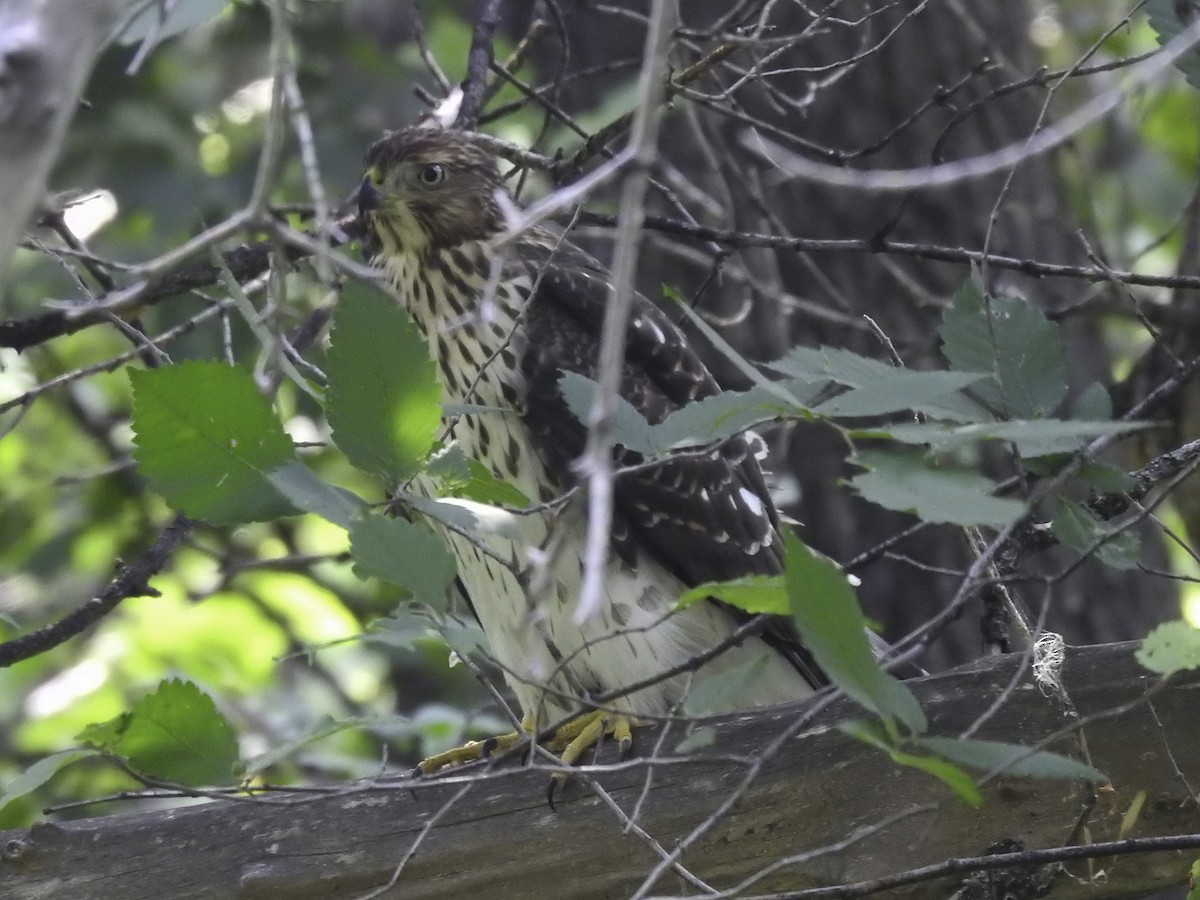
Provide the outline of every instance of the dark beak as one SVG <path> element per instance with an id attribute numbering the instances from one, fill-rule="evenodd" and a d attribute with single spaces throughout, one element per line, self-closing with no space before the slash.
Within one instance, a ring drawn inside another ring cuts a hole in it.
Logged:
<path id="1" fill-rule="evenodd" d="M 382 196 L 369 178 L 364 178 L 360 186 L 358 194 L 358 206 L 360 218 L 364 219 L 368 213 L 377 209 L 381 206 Z"/>

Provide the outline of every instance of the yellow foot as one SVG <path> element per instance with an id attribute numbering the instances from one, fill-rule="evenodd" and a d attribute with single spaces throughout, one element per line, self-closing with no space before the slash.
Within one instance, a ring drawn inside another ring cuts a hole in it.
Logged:
<path id="1" fill-rule="evenodd" d="M 626 758 L 632 748 L 633 740 L 631 729 L 642 723 L 631 717 L 606 711 L 597 710 L 579 716 L 560 727 L 545 744 L 546 748 L 559 755 L 560 760 L 567 766 L 574 765 L 588 748 L 598 745 L 607 736 L 612 736 L 618 744 L 621 759 Z M 566 782 L 566 772 L 557 772 L 552 775 L 547 794 L 547 801 L 551 809 L 555 809 L 554 800 L 555 794 Z"/>
<path id="2" fill-rule="evenodd" d="M 577 716 L 557 729 L 543 745 L 550 752 L 557 754 L 565 766 L 575 765 L 589 748 L 599 745 L 605 737 L 611 736 L 616 740 L 622 760 L 629 754 L 633 743 L 632 728 L 642 724 L 633 717 L 600 710 Z M 528 738 L 533 729 L 532 719 L 527 716 L 521 721 L 521 730 L 468 743 L 422 760 L 416 768 L 420 775 L 428 775 L 445 768 L 484 759 L 515 746 Z M 558 772 L 551 776 L 547 797 L 549 805 L 553 810 L 555 793 L 566 783 L 566 772 Z"/>
<path id="3" fill-rule="evenodd" d="M 504 751 L 527 739 L 532 726 L 528 716 L 521 721 L 521 730 L 487 738 L 481 741 L 470 741 L 463 745 L 424 759 L 417 765 L 417 771 L 422 775 L 428 775 L 445 768 L 490 757 L 495 753 Z"/>

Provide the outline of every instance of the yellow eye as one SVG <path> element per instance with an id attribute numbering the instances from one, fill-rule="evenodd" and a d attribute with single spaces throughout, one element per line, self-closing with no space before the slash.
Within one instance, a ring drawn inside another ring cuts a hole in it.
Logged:
<path id="1" fill-rule="evenodd" d="M 364 179 L 374 186 L 379 187 L 383 182 L 383 176 L 380 170 L 376 167 L 372 165 L 364 174 Z"/>
<path id="2" fill-rule="evenodd" d="M 423 166 L 418 170 L 417 175 L 419 182 L 424 186 L 430 187 L 438 185 L 445 181 L 447 175 L 447 171 L 445 166 L 439 163 L 431 163 Z"/>

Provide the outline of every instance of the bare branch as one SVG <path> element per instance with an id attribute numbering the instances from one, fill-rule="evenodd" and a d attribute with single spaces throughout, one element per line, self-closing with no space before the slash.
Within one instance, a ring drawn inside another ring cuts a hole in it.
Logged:
<path id="1" fill-rule="evenodd" d="M 0 211 L 0 294 L 2 298 L 6 263 L 34 208 L 41 200 L 47 178 L 94 61 L 109 36 L 120 6 L 117 0 L 11 0 L 0 7 Z"/>
<path id="2" fill-rule="evenodd" d="M 753 757 L 811 708 L 812 704 L 722 719 L 709 750 L 681 758 L 666 747 L 652 758 L 591 767 L 586 772 L 608 794 L 603 802 L 583 788 L 567 792 L 554 815 L 542 803 L 546 768 L 478 765 L 437 779 L 392 779 L 289 794 L 289 802 L 222 802 L 128 816 L 67 821 L 0 833 L 0 887 L 11 900 L 32 900 L 52 894 L 58 900 L 126 900 L 130 897 L 270 896 L 276 900 L 354 897 L 387 883 L 403 861 L 395 893 L 411 900 L 457 900 L 471 896 L 542 896 L 578 900 L 628 896 L 661 853 L 710 816 Z M 1186 751 L 1200 740 L 1194 708 L 1200 673 L 1177 679 L 1155 693 L 1153 712 L 1143 698 L 1154 683 L 1134 662 L 1129 644 L 1070 650 L 1064 681 L 1084 720 L 1082 725 L 1025 680 L 979 736 L 1031 745 L 1066 728 L 1082 727 L 1095 765 L 1111 779 L 1094 808 L 1086 812 L 1087 785 L 1004 777 L 983 785 L 984 806 L 973 810 L 923 773 L 900 767 L 831 726 L 862 712 L 847 702 L 836 702 L 760 770 L 739 803 L 679 860 L 692 875 L 720 891 L 743 885 L 741 896 L 863 896 L 887 887 L 895 897 L 949 897 L 967 872 L 1000 866 L 1062 864 L 1054 889 L 1055 900 L 1100 900 L 1148 893 L 1185 880 L 1192 856 L 1178 849 L 1197 846 L 1195 800 L 1185 784 L 1200 781 L 1200 756 Z M 911 683 L 938 734 L 955 734 L 975 719 L 1010 682 L 1020 658 L 1007 655 Z M 1127 840 L 1120 839 L 1125 811 L 1141 790 L 1150 797 Z M 637 810 L 641 840 L 624 832 L 650 769 L 656 784 Z M 1120 865 L 1106 864 L 1103 879 L 1070 860 L 1114 857 Z M 986 855 L 1000 840 L 1020 841 L 1025 849 L 1009 855 Z M 655 886 L 656 896 L 672 896 L 681 885 L 671 873 Z M 1091 843 L 1071 840 L 1082 811 Z M 637 732 L 638 747 L 654 747 L 654 732 Z M 467 783 L 476 789 L 439 815 Z"/>
<path id="3" fill-rule="evenodd" d="M 157 592 L 149 586 L 148 580 L 164 566 L 175 548 L 191 529 L 192 523 L 180 513 L 142 557 L 132 564 L 124 565 L 103 592 L 83 606 L 49 626 L 0 644 L 0 668 L 7 667 L 58 646 L 81 633 L 109 613 L 126 598 L 138 596 L 156 596 Z"/>
<path id="4" fill-rule="evenodd" d="M 500 18 L 500 0 L 480 0 L 479 10 L 473 30 L 471 46 L 468 55 L 466 75 L 461 85 L 463 96 L 455 123 L 456 127 L 470 130 L 474 128 L 479 117 L 486 89 L 486 77 L 492 66 L 494 53 L 493 44 L 495 30 Z"/>

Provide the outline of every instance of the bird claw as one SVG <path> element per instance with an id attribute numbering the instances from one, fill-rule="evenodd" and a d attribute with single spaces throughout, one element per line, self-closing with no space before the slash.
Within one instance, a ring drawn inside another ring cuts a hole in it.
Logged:
<path id="1" fill-rule="evenodd" d="M 633 748 L 632 728 L 642 724 L 632 717 L 596 709 L 572 719 L 556 730 L 544 745 L 547 750 L 558 755 L 560 762 L 567 767 L 575 765 L 589 748 L 598 747 L 606 736 L 614 737 L 622 761 L 629 757 Z M 471 742 L 424 759 L 412 771 L 413 777 L 428 776 L 441 770 L 485 759 L 511 748 L 527 738 L 534 729 L 532 721 L 527 717 L 521 722 L 522 730 Z M 564 787 L 569 776 L 566 771 L 554 772 L 547 785 L 546 800 L 551 810 L 557 812 L 555 799 Z"/>
<path id="2" fill-rule="evenodd" d="M 613 736 L 618 744 L 620 760 L 628 759 L 633 747 L 632 727 L 642 724 L 632 717 L 600 710 L 578 716 L 560 727 L 545 745 L 547 749 L 558 754 L 560 761 L 567 767 L 577 763 L 587 749 L 594 746 L 598 747 L 606 736 Z M 556 811 L 554 797 L 564 786 L 568 777 L 567 772 L 555 772 L 551 777 L 547 790 L 547 801 L 552 811 Z"/>
<path id="3" fill-rule="evenodd" d="M 504 751 L 527 739 L 530 733 L 526 722 L 522 721 L 522 730 L 489 737 L 479 741 L 470 741 L 463 745 L 423 759 L 413 771 L 414 776 L 423 776 L 432 774 L 446 768 L 489 758 L 496 753 Z"/>

